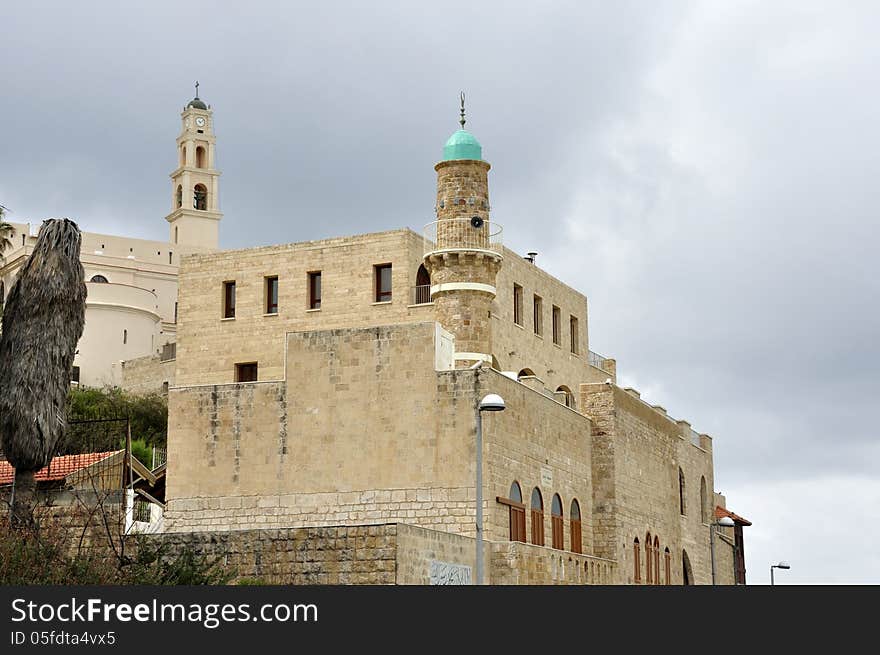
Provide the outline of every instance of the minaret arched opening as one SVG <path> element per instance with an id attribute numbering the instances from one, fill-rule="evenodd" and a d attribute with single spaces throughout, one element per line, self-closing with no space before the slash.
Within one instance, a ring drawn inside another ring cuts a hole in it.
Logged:
<path id="1" fill-rule="evenodd" d="M 180 150 L 180 166 L 185 166 L 186 164 L 186 146 L 182 146 Z"/>
<path id="2" fill-rule="evenodd" d="M 176 192 L 176 207 L 178 208 L 182 207 L 183 203 L 183 196 L 182 185 L 178 185 Z"/>
<path id="3" fill-rule="evenodd" d="M 196 149 L 196 168 L 206 168 L 206 149 L 202 146 L 198 146 Z"/>

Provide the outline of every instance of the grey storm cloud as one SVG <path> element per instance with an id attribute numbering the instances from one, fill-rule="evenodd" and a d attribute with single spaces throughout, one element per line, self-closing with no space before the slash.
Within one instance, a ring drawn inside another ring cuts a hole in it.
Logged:
<path id="1" fill-rule="evenodd" d="M 877 3 L 566 2 L 562 3 L 150 3 L 137 7 L 108 3 L 7 3 L 0 9 L 2 74 L 0 200 L 16 222 L 68 215 L 88 230 L 165 239 L 180 113 L 198 78 L 202 97 L 215 109 L 222 210 L 221 246 L 241 247 L 423 225 L 433 218 L 434 165 L 457 122 L 458 91 L 467 93 L 468 127 L 481 141 L 490 171 L 493 218 L 504 226 L 506 244 L 518 251 L 538 250 L 538 264 L 589 296 L 591 348 L 617 358 L 622 381 L 714 437 L 716 484 L 734 511 L 754 521 L 745 538 L 750 582 L 765 583 L 771 559 L 791 559 L 787 582 L 880 582 L 880 570 L 868 545 L 880 538 L 878 523 L 865 520 L 880 499 L 876 421 L 880 327 L 877 223 L 880 94 L 874 73 L 880 47 L 870 28 L 880 19 Z M 841 550 L 850 552 L 848 571 L 827 555 Z M 826 517 L 805 527 L 802 514 Z"/>

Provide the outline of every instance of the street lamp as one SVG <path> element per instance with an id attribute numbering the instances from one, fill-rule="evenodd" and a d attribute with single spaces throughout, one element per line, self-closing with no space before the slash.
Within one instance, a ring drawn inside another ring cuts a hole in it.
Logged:
<path id="1" fill-rule="evenodd" d="M 482 584 L 483 566 L 482 521 L 483 517 L 482 484 L 482 412 L 496 412 L 505 410 L 505 404 L 503 398 L 496 394 L 488 394 L 479 402 L 476 414 L 476 540 L 475 572 L 474 581 L 475 586 Z"/>
<path id="2" fill-rule="evenodd" d="M 791 568 L 790 564 L 784 561 L 781 561 L 777 564 L 771 565 L 770 570 L 771 586 L 775 585 L 774 584 L 774 573 L 773 569 L 776 568 L 787 570 Z"/>
<path id="3" fill-rule="evenodd" d="M 715 531 L 716 527 L 734 527 L 735 523 L 729 516 L 726 516 L 710 524 L 710 541 L 711 563 L 712 585 L 716 585 L 716 571 L 715 548 Z"/>

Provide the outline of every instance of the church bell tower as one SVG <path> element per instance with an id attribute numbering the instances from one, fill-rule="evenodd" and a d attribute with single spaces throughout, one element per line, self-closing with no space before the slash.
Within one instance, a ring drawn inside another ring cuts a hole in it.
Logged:
<path id="1" fill-rule="evenodd" d="M 215 167 L 215 146 L 216 140 L 213 127 L 213 111 L 198 96 L 198 83 L 196 83 L 196 95 L 185 107 L 182 113 L 182 130 L 176 141 L 178 166 L 170 175 L 172 182 L 172 211 L 165 217 L 170 225 L 170 243 L 187 246 L 195 250 L 217 250 L 219 243 L 219 224 L 223 214 L 219 210 L 218 184 L 220 173 Z"/>

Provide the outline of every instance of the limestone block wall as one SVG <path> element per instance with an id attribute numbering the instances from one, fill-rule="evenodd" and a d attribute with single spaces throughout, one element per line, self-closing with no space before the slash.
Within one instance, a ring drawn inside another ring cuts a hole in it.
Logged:
<path id="1" fill-rule="evenodd" d="M 432 562 L 459 567 L 467 567 L 471 580 L 474 574 L 475 542 L 473 538 L 457 534 L 405 524 L 397 524 L 397 566 L 397 584 L 431 584 L 431 568 Z M 484 583 L 490 582 L 491 574 L 490 566 L 492 544 L 484 542 Z"/>
<path id="2" fill-rule="evenodd" d="M 160 393 L 175 385 L 176 359 L 162 361 L 160 357 L 156 355 L 138 358 L 121 362 L 121 387 L 127 391 L 137 394 Z"/>
<path id="3" fill-rule="evenodd" d="M 610 384 L 585 384 L 579 387 L 584 408 L 597 422 L 593 440 L 594 474 L 599 483 L 593 486 L 597 552 L 619 561 L 621 582 L 634 582 L 634 539 L 639 538 L 641 581 L 646 579 L 645 542 L 648 533 L 660 540 L 660 567 L 664 573 L 664 550 L 670 549 L 672 584 L 681 584 L 683 577 L 683 553 L 686 552 L 696 584 L 708 584 L 710 580 L 708 525 L 701 520 L 700 478 L 705 478 L 708 492 L 707 503 L 712 504 L 712 469 L 711 440 L 702 437 L 698 446 L 691 441 L 690 426 L 674 421 L 662 409 L 647 404 L 635 394 Z M 681 514 L 679 499 L 679 467 L 683 471 L 685 482 L 685 513 Z"/>
<path id="4" fill-rule="evenodd" d="M 95 490 L 88 488 L 67 490 L 38 490 L 38 499 L 34 514 L 40 525 L 57 544 L 71 554 L 96 552 L 121 553 L 124 522 L 123 492 L 117 489 Z M 11 487 L 0 489 L 0 521 L 8 527 Z"/>
<path id="5" fill-rule="evenodd" d="M 153 534 L 143 538 L 161 541 L 171 556 L 187 549 L 214 559 L 234 576 L 232 582 L 248 579 L 271 584 L 432 584 L 431 573 L 433 563 L 464 568 L 472 577 L 474 562 L 474 541 L 471 537 L 400 523 L 364 525 Z M 615 562 L 516 543 L 487 542 L 484 546 L 485 584 L 607 584 L 614 579 Z"/>
<path id="6" fill-rule="evenodd" d="M 491 546 L 491 583 L 500 585 L 504 584 L 525 585 L 535 584 L 546 585 L 592 585 L 615 584 L 617 580 L 616 562 L 610 560 L 567 552 L 554 551 L 528 544 L 513 542 L 502 543 L 494 542 Z"/>
<path id="7" fill-rule="evenodd" d="M 234 574 L 233 582 L 243 579 L 255 579 L 268 584 L 394 584 L 396 576 L 396 542 L 398 526 L 385 524 L 371 525 L 227 531 L 146 535 L 145 539 L 162 541 L 171 555 L 189 549 L 217 560 L 228 571 Z"/>
<path id="8" fill-rule="evenodd" d="M 530 369 L 552 392 L 564 384 L 577 396 L 577 386 L 583 382 L 603 382 L 610 374 L 588 365 L 589 344 L 587 300 L 585 296 L 552 276 L 510 249 L 504 248 L 504 261 L 496 277 L 497 295 L 492 307 L 492 319 L 491 324 L 493 353 L 501 370 L 518 372 L 523 369 Z M 522 326 L 514 322 L 514 284 L 522 286 Z M 533 300 L 535 295 L 541 296 L 542 318 L 542 335 L 535 335 Z M 558 345 L 553 343 L 552 310 L 554 305 L 560 308 L 560 337 Z M 576 354 L 571 352 L 570 335 L 570 316 L 578 318 L 578 345 Z"/>
<path id="9" fill-rule="evenodd" d="M 582 519 L 582 552 L 593 555 L 592 515 L 591 422 L 589 418 L 538 392 L 493 370 L 480 370 L 480 397 L 487 393 L 498 393 L 504 398 L 507 409 L 502 412 L 483 414 L 485 467 L 484 474 L 487 523 L 485 529 L 487 538 L 498 541 L 509 540 L 509 508 L 495 501 L 497 497 L 507 498 L 513 481 L 519 482 L 526 508 L 526 536 L 531 539 L 532 521 L 529 506 L 532 490 L 537 487 L 543 498 L 544 512 L 543 527 L 545 545 L 551 546 L 551 503 L 553 495 L 559 493 L 562 502 L 565 550 L 571 551 L 570 509 L 572 500 L 577 499 Z"/>
<path id="10" fill-rule="evenodd" d="M 412 306 L 417 271 L 422 262 L 423 244 L 421 236 L 405 229 L 374 234 L 196 255 L 183 258 L 181 265 L 177 335 L 177 384 L 184 386 L 199 384 L 222 384 L 234 382 L 235 363 L 257 362 L 259 381 L 284 379 L 285 336 L 288 332 L 434 321 L 432 304 Z M 375 303 L 374 265 L 392 263 L 392 301 Z M 278 314 L 265 314 L 265 280 L 266 276 L 277 276 L 279 280 Z M 310 309 L 308 303 L 308 272 L 322 272 L 321 309 Z M 223 285 L 225 281 L 236 281 L 236 318 L 223 319 Z"/>
<path id="11" fill-rule="evenodd" d="M 172 388 L 169 397 L 169 452 L 167 529 L 180 531 L 361 523 L 365 521 L 402 520 L 415 524 L 440 526 L 452 532 L 473 530 L 473 438 L 474 376 L 472 372 L 434 372 L 434 323 L 293 333 L 288 336 L 288 370 L 296 372 L 296 380 Z"/>
<path id="12" fill-rule="evenodd" d="M 394 520 L 464 534 L 473 534 L 476 401 L 489 391 L 504 394 L 509 410 L 484 417 L 484 501 L 486 538 L 505 541 L 509 535 L 507 507 L 496 503 L 496 496 L 507 497 L 512 481 L 520 481 L 526 499 L 535 485 L 542 490 L 545 508 L 545 543 L 551 544 L 551 503 L 554 492 L 562 496 L 566 549 L 571 549 L 570 504 L 577 497 L 582 517 L 582 550 L 592 552 L 591 512 L 590 419 L 492 369 L 436 372 L 434 368 L 433 323 L 293 333 L 288 336 L 288 370 L 298 372 L 296 381 L 176 387 L 169 393 L 169 460 L 166 523 L 168 531 L 330 526 Z"/>

